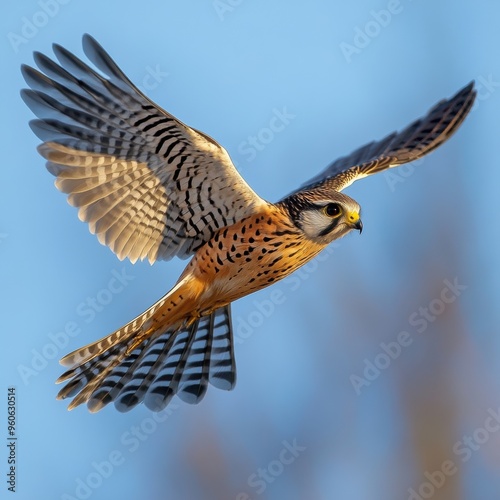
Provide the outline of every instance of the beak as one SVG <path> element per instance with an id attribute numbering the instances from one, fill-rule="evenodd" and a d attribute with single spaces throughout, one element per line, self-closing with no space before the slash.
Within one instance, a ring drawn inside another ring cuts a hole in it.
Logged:
<path id="1" fill-rule="evenodd" d="M 357 229 L 361 235 L 363 229 L 363 225 L 361 219 L 357 219 L 359 220 L 357 222 L 353 224 L 353 228 Z"/>
<path id="2" fill-rule="evenodd" d="M 362 233 L 363 225 L 358 212 L 350 212 L 347 216 L 347 220 L 349 224 L 352 228 L 357 229 L 360 233 L 361 234 Z"/>

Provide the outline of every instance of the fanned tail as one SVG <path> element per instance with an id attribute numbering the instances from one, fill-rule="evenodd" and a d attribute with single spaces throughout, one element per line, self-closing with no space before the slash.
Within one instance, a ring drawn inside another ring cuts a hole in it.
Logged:
<path id="1" fill-rule="evenodd" d="M 152 411 L 159 411 L 165 408 L 175 394 L 187 403 L 196 404 L 204 397 L 209 383 L 221 389 L 230 390 L 235 386 L 236 372 L 233 349 L 230 305 L 225 306 L 186 325 L 158 330 L 137 345 L 137 336 L 141 334 L 143 326 L 157 309 L 156 305 L 119 330 L 100 340 L 69 354 L 61 360 L 62 365 L 72 367 L 58 379 L 57 383 L 68 381 L 58 394 L 58 399 L 74 398 L 67 409 L 72 409 L 85 402 L 91 412 L 97 412 L 112 401 L 121 412 L 128 411 L 143 401 Z"/>

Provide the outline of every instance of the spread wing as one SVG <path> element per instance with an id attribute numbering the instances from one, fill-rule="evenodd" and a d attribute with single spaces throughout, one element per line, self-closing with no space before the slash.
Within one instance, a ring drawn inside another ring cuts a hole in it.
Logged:
<path id="1" fill-rule="evenodd" d="M 39 118 L 29 124 L 38 137 L 44 141 L 38 151 L 48 160 L 47 169 L 57 177 L 56 186 L 68 195 L 69 203 L 79 208 L 79 218 L 88 223 L 91 231 L 121 259 L 128 257 L 132 262 L 147 257 L 151 263 L 159 259 L 169 259 L 174 256 L 187 257 L 211 237 L 214 232 L 254 212 L 259 205 L 265 203 L 247 184 L 238 173 L 225 149 L 207 135 L 187 126 L 152 102 L 129 80 L 105 51 L 90 35 L 83 35 L 83 47 L 86 55 L 105 77 L 59 45 L 52 46 L 59 64 L 42 54 L 35 53 L 34 58 L 41 72 L 29 66 L 22 67 L 24 77 L 31 89 L 22 90 L 22 98 Z"/>
<path id="2" fill-rule="evenodd" d="M 415 121 L 400 132 L 395 132 L 378 142 L 372 142 L 335 161 L 319 174 L 304 184 L 300 189 L 309 189 L 325 182 L 333 189 L 341 191 L 357 180 L 376 173 L 417 159 L 422 157 L 436 148 L 444 142 L 456 131 L 471 109 L 476 95 L 473 81 L 449 99 L 440 101 L 425 116 Z"/>

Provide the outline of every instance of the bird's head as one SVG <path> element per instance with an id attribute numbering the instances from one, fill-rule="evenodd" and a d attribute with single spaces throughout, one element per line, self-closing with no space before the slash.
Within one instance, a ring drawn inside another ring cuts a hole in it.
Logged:
<path id="1" fill-rule="evenodd" d="M 361 233 L 363 227 L 360 217 L 360 206 L 356 201 L 342 193 L 336 191 L 311 189 L 295 193 L 280 202 L 289 213 L 296 226 L 303 232 L 306 237 L 320 244 L 326 245 L 355 229 Z"/>

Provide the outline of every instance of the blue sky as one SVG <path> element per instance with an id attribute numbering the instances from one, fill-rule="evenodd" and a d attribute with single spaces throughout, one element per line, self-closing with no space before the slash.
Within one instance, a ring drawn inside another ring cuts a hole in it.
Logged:
<path id="1" fill-rule="evenodd" d="M 7 2 L 2 22 L 4 160 L 1 175 L 0 244 L 3 330 L 6 341 L 1 360 L 3 388 L 16 387 L 18 427 L 17 499 L 121 498 L 244 499 L 308 499 L 399 500 L 427 494 L 436 499 L 498 499 L 500 433 L 496 426 L 500 404 L 498 323 L 500 234 L 496 217 L 499 210 L 498 119 L 500 108 L 499 5 L 492 1 L 473 2 L 388 0 L 350 2 L 308 1 L 107 2 L 66 0 Z M 454 137 L 422 162 L 358 182 L 346 192 L 362 205 L 364 232 L 341 240 L 293 277 L 233 305 L 239 383 L 230 394 L 211 388 L 202 404 L 192 407 L 174 400 L 169 412 L 155 416 L 142 406 L 125 415 L 110 407 L 92 416 L 83 407 L 67 413 L 53 382 L 62 372 L 57 360 L 69 351 L 106 335 L 146 309 L 172 286 L 186 262 L 176 261 L 155 264 L 121 262 L 91 235 L 56 188 L 36 149 L 38 141 L 27 125 L 33 116 L 18 95 L 24 83 L 18 67 L 31 62 L 33 50 L 50 54 L 53 41 L 82 56 L 81 34 L 91 33 L 148 96 L 184 122 L 211 135 L 225 147 L 249 184 L 266 199 L 277 201 L 339 156 L 405 125 L 474 79 L 479 93 L 475 108 Z M 282 125 L 269 133 L 276 116 Z"/>

